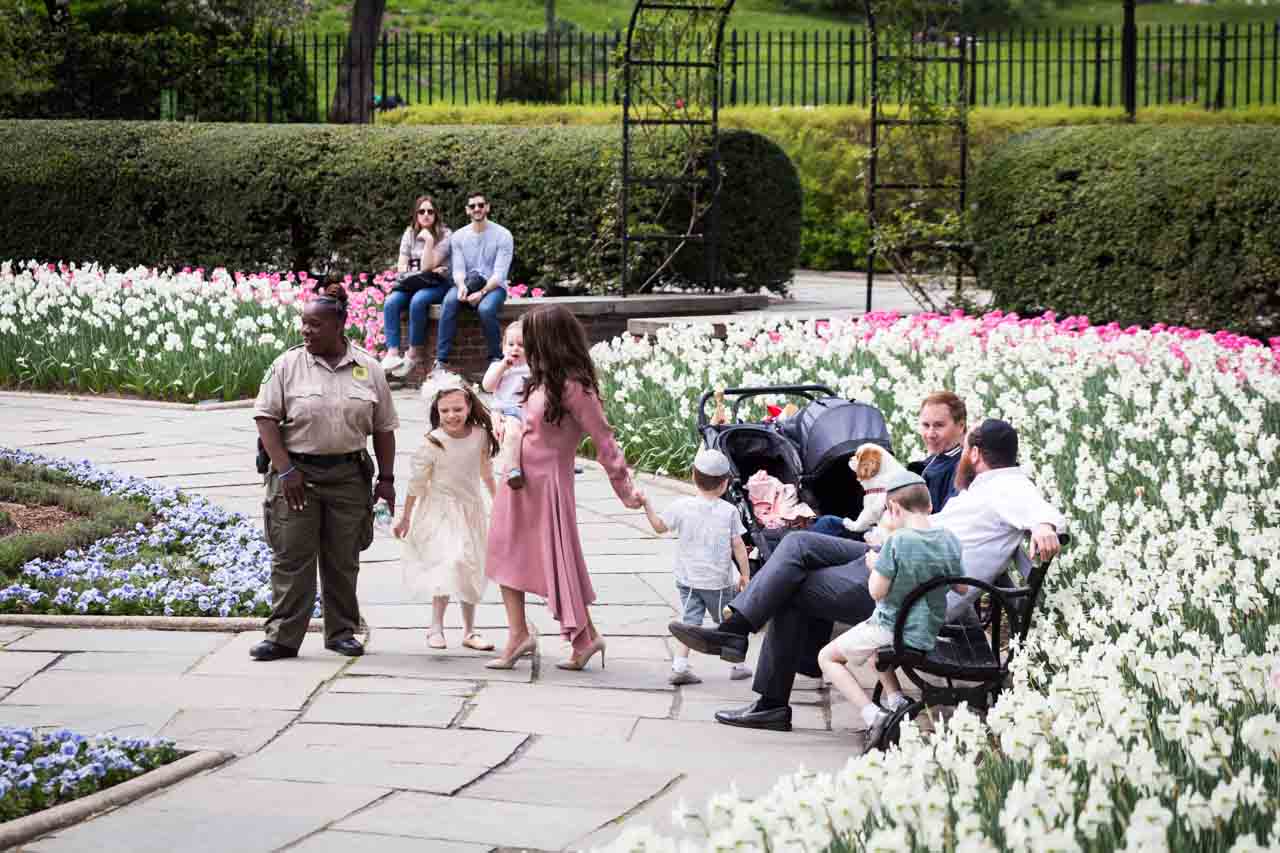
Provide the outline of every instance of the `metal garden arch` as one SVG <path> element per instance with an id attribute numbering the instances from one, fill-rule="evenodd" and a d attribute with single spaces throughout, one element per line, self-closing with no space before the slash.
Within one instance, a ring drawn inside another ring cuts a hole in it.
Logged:
<path id="1" fill-rule="evenodd" d="M 658 280 L 687 245 L 700 245 L 703 251 L 702 274 L 707 284 L 720 285 L 724 278 L 719 256 L 719 191 L 721 186 L 719 116 L 723 78 L 723 34 L 734 0 L 636 0 L 628 27 L 622 60 L 623 143 L 620 193 L 621 293 L 644 290 Z M 630 282 L 639 257 L 653 270 L 636 287 Z M 669 224 L 675 211 L 686 212 L 687 225 L 674 230 Z"/>

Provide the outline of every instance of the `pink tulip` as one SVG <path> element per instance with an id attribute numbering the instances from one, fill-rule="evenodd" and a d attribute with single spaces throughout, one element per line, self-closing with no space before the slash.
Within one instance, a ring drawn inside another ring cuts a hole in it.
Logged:
<path id="1" fill-rule="evenodd" d="M 545 294 L 545 290 L 541 288 L 536 287 L 532 289 L 530 295 L 535 299 L 542 298 Z"/>

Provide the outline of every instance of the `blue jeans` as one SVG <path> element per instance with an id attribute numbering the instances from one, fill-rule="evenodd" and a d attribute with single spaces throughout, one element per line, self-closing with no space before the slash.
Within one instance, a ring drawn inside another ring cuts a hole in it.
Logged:
<path id="1" fill-rule="evenodd" d="M 489 361 L 496 361 L 503 358 L 502 344 L 498 316 L 501 308 L 507 298 L 507 291 L 500 287 L 487 293 L 476 307 L 486 342 Z M 457 286 L 452 286 L 444 298 L 437 334 L 437 347 L 436 360 L 442 363 L 448 362 L 457 328 L 457 316 L 463 304 L 459 299 Z"/>
<path id="2" fill-rule="evenodd" d="M 816 533 L 848 539 L 854 539 L 853 535 L 843 527 L 843 517 L 832 515 L 819 516 L 808 529 L 809 532 Z"/>
<path id="3" fill-rule="evenodd" d="M 401 349 L 401 316 L 407 306 L 409 313 L 409 342 L 411 346 L 424 346 L 426 342 L 427 325 L 430 306 L 441 302 L 452 288 L 446 284 L 422 289 L 411 295 L 395 290 L 387 296 L 384 303 L 384 319 L 386 342 L 388 348 Z"/>

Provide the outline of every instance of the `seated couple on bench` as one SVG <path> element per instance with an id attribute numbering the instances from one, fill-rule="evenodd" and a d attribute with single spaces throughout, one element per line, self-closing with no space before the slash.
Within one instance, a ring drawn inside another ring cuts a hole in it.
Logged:
<path id="1" fill-rule="evenodd" d="M 446 226 L 432 197 L 418 197 L 410 224 L 402 236 L 398 263 L 399 281 L 384 303 L 384 322 L 387 350 L 381 365 L 390 376 L 399 378 L 409 375 L 417 365 L 420 350 L 426 345 L 429 306 L 443 304 L 437 330 L 435 362 L 432 373 L 449 370 L 449 361 L 456 332 L 458 314 L 464 305 L 476 309 L 486 341 L 489 362 L 500 361 L 503 356 L 498 314 L 507 297 L 508 278 L 515 248 L 510 230 L 488 219 L 490 207 L 484 192 L 469 193 L 466 208 L 471 223 L 454 233 Z M 406 309 L 409 314 L 409 352 L 401 350 L 401 316 Z"/>
<path id="2" fill-rule="evenodd" d="M 716 712 L 716 721 L 728 725 L 784 731 L 791 730 L 790 696 L 797 672 L 820 677 L 819 653 L 831 642 L 834 621 L 857 626 L 871 618 L 877 605 L 870 588 L 876 558 L 868 559 L 869 545 L 838 536 L 798 530 L 784 537 L 768 561 L 728 606 L 730 613 L 716 628 L 702 628 L 674 622 L 668 627 L 674 637 L 696 651 L 739 662 L 745 658 L 749 635 L 769 624 L 752 685 L 760 699 L 745 708 Z M 921 410 L 921 430 L 930 454 L 922 470 L 936 513 L 925 517 L 930 526 L 948 531 L 958 540 L 963 575 L 990 583 L 1003 573 L 1029 533 L 1032 558 L 1050 559 L 1057 554 L 1066 524 L 1063 514 L 1045 501 L 1038 488 L 1017 466 L 1018 436 L 1006 421 L 989 419 L 967 433 L 965 403 L 948 391 L 929 396 Z M 945 598 L 948 622 L 972 613 L 973 587 L 965 596 L 953 589 Z M 883 599 L 885 574 L 876 572 L 875 591 Z M 869 702 L 861 694 L 849 698 L 860 707 Z M 920 482 L 916 477 L 900 485 Z M 892 490 L 885 497 L 894 502 Z"/>

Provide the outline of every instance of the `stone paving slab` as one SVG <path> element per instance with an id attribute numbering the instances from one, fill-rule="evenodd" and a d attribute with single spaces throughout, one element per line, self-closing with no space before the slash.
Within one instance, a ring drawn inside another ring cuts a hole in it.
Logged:
<path id="1" fill-rule="evenodd" d="M 360 607 L 362 616 L 368 624 L 376 629 L 425 629 L 431 623 L 431 608 L 429 603 L 409 603 L 405 604 L 380 604 Z M 507 623 L 505 609 L 499 604 L 479 604 L 476 608 L 476 628 L 494 634 L 489 638 L 496 643 L 505 638 Z M 558 636 L 558 625 L 544 606 L 529 601 L 526 605 L 526 619 L 541 635 Z M 445 628 L 455 630 L 462 628 L 460 608 L 451 606 L 445 613 Z"/>
<path id="2" fill-rule="evenodd" d="M 23 847 L 34 853 L 81 853 L 88 850 L 116 853 L 171 853 L 178 850 L 199 853 L 225 853 L 229 848 L 241 853 L 269 852 L 316 832 L 339 816 L 350 814 L 387 795 L 384 788 L 337 784 L 325 786 L 322 796 L 315 785 L 283 781 L 236 778 L 218 774 L 194 778 L 158 795 L 109 813 Z"/>
<path id="3" fill-rule="evenodd" d="M 301 719 L 301 723 L 347 724 L 358 725 L 446 728 L 461 712 L 466 700 L 459 697 L 439 697 L 426 695 L 339 693 L 330 693 L 319 697 L 308 707 Z"/>
<path id="4" fill-rule="evenodd" d="M 597 655 L 583 671 L 561 670 L 550 664 L 545 664 L 539 673 L 539 684 L 543 684 L 576 688 L 611 688 L 626 692 L 645 691 L 668 693 L 675 689 L 668 683 L 670 664 L 664 660 L 647 660 L 607 657 L 606 667 L 602 670 Z M 566 647 L 564 654 L 567 658 L 569 651 Z"/>
<path id="5" fill-rule="evenodd" d="M 563 762 L 523 759 L 513 766 L 501 768 L 461 792 L 462 797 L 494 801 L 577 808 L 584 804 L 614 810 L 620 814 L 656 795 L 679 778 L 680 772 L 673 767 L 668 769 L 602 768 L 589 763 L 576 765 Z"/>
<path id="6" fill-rule="evenodd" d="M 0 646 L 6 645 L 32 633 L 34 629 L 25 627 L 13 626 L 0 627 Z"/>
<path id="7" fill-rule="evenodd" d="M 141 701 L 182 708 L 219 708 L 300 709 L 318 685 L 318 679 L 277 677 L 269 678 L 198 676 L 138 675 L 125 679 L 115 675 L 54 671 L 43 673 L 29 680 L 6 697 L 0 704 L 35 705 L 53 705 L 134 706 Z"/>
<path id="8" fill-rule="evenodd" d="M 289 848 L 290 853 L 487 853 L 494 845 L 424 839 L 393 835 L 333 830 L 327 830 L 309 837 L 300 843 Z"/>
<path id="9" fill-rule="evenodd" d="M 203 657 L 198 654 L 161 654 L 149 652 L 74 652 L 63 654 L 56 664 L 50 667 L 50 672 L 75 672 L 120 675 L 150 674 L 179 675 L 191 669 Z"/>
<path id="10" fill-rule="evenodd" d="M 444 797 L 402 792 L 392 796 L 363 812 L 336 825 L 337 829 L 355 831 L 377 831 L 420 838 L 459 841 L 525 849 L 558 850 L 589 834 L 616 816 L 615 810 L 601 807 L 584 806 L 576 808 L 501 802 L 460 797 Z"/>
<path id="11" fill-rule="evenodd" d="M 520 732 L 612 740 L 627 740 L 642 715 L 665 717 L 670 713 L 671 699 L 669 695 L 568 687 L 558 688 L 541 684 L 533 686 L 490 685 L 480 691 L 472 701 L 473 706 L 462 722 L 464 728 Z"/>
<path id="12" fill-rule="evenodd" d="M 435 680 L 412 678 L 401 678 L 378 676 L 358 676 L 346 675 L 328 684 L 327 694 L 396 694 L 412 696 L 429 696 L 471 698 L 478 690 L 480 686 L 475 682 Z"/>
<path id="13" fill-rule="evenodd" d="M 123 736 L 138 737 L 156 736 L 180 710 L 176 706 L 157 704 L 141 704 L 132 706 L 101 707 L 91 704 L 61 705 L 50 704 L 28 705 L 0 703 L 0 725 L 46 729 L 69 728 L 82 733 L 111 733 Z M 148 697 L 138 696 L 134 701 L 143 703 Z"/>
<path id="14" fill-rule="evenodd" d="M 70 628 L 42 628 L 6 646 L 9 651 L 88 651 L 111 652 L 153 652 L 163 654 L 208 653 L 230 640 L 232 635 L 208 632 L 182 632 L 147 630 L 90 629 Z"/>
<path id="15" fill-rule="evenodd" d="M 281 731 L 294 721 L 296 714 L 292 711 L 221 709 L 201 709 L 181 710 L 157 733 L 161 736 L 171 738 L 183 749 L 211 749 L 242 755 L 253 753 L 264 746 Z"/>
<path id="16" fill-rule="evenodd" d="M 57 660 L 58 655 L 54 653 L 24 652 L 14 652 L 6 651 L 0 653 L 0 686 L 7 687 L 16 687 Z"/>
<path id="17" fill-rule="evenodd" d="M 351 659 L 323 649 L 323 634 L 311 632 L 306 635 L 300 648 L 298 657 L 267 662 L 255 661 L 249 655 L 250 648 L 265 638 L 262 632 L 242 632 L 212 653 L 203 657 L 190 671 L 193 676 L 233 676 L 253 678 L 288 679 L 309 679 L 319 682 L 333 677 L 350 663 Z"/>
<path id="18" fill-rule="evenodd" d="M 527 734 L 420 728 L 412 729 L 349 725 L 316 725 L 294 726 L 262 750 L 227 767 L 220 775 L 242 778 L 271 779 L 339 785 L 367 785 L 374 779 L 380 787 L 451 794 L 505 761 L 527 739 Z"/>
<path id="19" fill-rule="evenodd" d="M 530 658 L 523 658 L 512 670 L 491 670 L 484 668 L 484 662 L 490 658 L 451 656 L 442 655 L 429 658 L 424 654 L 372 653 L 357 659 L 345 673 L 354 676 L 385 676 L 403 679 L 446 680 L 504 682 L 530 682 L 534 676 Z"/>

